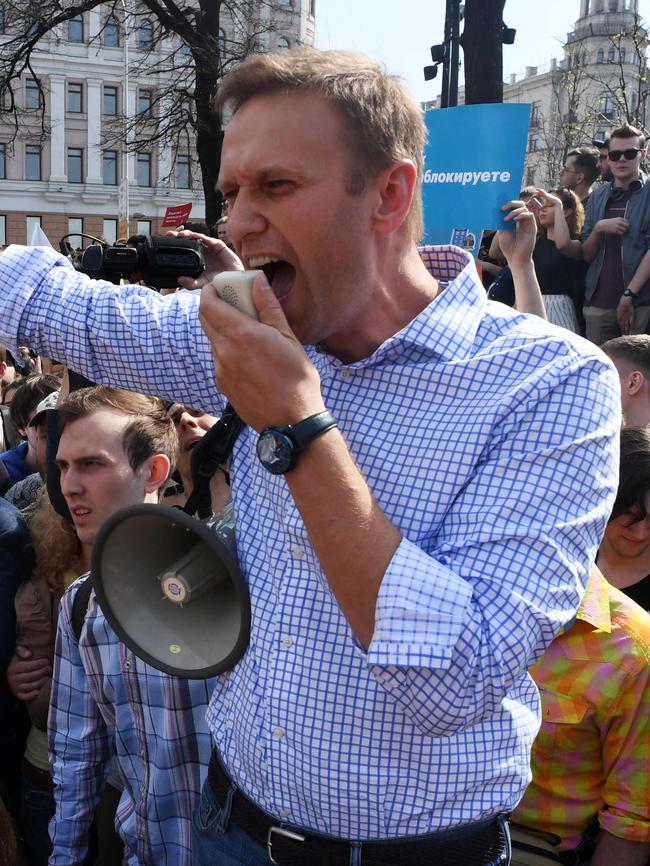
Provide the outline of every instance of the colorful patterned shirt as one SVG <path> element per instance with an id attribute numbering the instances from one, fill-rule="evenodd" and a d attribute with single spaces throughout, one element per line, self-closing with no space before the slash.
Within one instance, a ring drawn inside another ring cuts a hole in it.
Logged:
<path id="1" fill-rule="evenodd" d="M 560 849 L 573 849 L 596 816 L 602 829 L 617 837 L 638 842 L 650 842 L 650 615 L 605 580 L 597 569 L 593 570 L 574 625 L 556 638 L 531 671 L 542 697 L 542 725 L 532 751 L 533 779 L 512 818 L 519 823 L 555 834 L 561 839 Z"/>
<path id="2" fill-rule="evenodd" d="M 115 753 L 125 788 L 116 815 L 117 828 L 125 843 L 125 862 L 132 866 L 191 866 L 191 816 L 205 778 L 211 751 L 211 740 L 205 719 L 207 703 L 214 687 L 214 680 L 186 680 L 163 674 L 136 658 L 119 640 L 106 621 L 92 591 L 83 628 L 78 643 L 72 627 L 72 606 L 82 580 L 75 582 L 62 598 L 56 644 L 52 692 L 48 728 L 55 789 L 56 813 L 49 827 L 53 844 L 50 866 L 82 863 L 86 852 L 88 831 Z"/>
<path id="3" fill-rule="evenodd" d="M 250 647 L 233 671 L 218 677 L 207 721 L 227 770 L 257 805 L 288 823 L 351 839 L 402 837 L 462 825 L 512 810 L 529 782 L 529 751 L 539 726 L 539 696 L 527 671 L 578 608 L 617 487 L 620 392 L 617 374 L 597 347 L 543 321 L 488 301 L 470 256 L 454 247 L 439 247 L 432 267 L 447 289 L 367 357 L 348 365 L 319 346 L 305 348 L 320 377 L 323 399 L 384 514 L 403 537 L 384 574 L 376 606 L 375 633 L 367 652 L 362 651 L 333 595 L 285 478 L 268 474 L 256 457 L 257 434 L 247 427 L 236 441 L 231 468 L 239 563 L 248 580 L 253 614 Z M 151 393 L 218 414 L 224 399 L 215 388 L 210 344 L 199 323 L 197 293 L 181 292 L 164 298 L 149 289 L 92 282 L 51 249 L 11 247 L 0 256 L 0 284 L 6 288 L 0 311 L 0 341 L 12 347 L 17 339 L 96 381 Z"/>

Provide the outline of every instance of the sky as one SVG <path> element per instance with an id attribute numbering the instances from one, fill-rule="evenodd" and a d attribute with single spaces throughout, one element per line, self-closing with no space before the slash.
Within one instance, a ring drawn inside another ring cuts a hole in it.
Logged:
<path id="1" fill-rule="evenodd" d="M 440 90 L 441 69 L 434 81 L 424 82 L 422 67 L 430 64 L 430 46 L 443 41 L 446 0 L 316 0 L 317 47 L 359 50 L 384 62 L 390 72 L 404 76 L 418 101 L 433 100 Z M 579 14 L 580 0 L 544 0 L 540 4 L 529 0 L 505 0 L 504 19 L 506 25 L 517 30 L 515 45 L 504 47 L 504 80 L 508 80 L 511 73 L 523 75 L 526 66 L 544 67 L 553 57 L 562 58 L 562 45 Z M 650 0 L 642 0 L 639 11 L 647 21 L 650 16 Z M 463 82 L 462 66 L 459 83 Z"/>

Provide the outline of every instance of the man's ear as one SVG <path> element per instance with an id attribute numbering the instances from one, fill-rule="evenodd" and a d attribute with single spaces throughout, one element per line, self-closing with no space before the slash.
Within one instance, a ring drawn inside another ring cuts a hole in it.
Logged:
<path id="1" fill-rule="evenodd" d="M 169 475 L 171 467 L 170 460 L 165 454 L 159 453 L 150 457 L 143 467 L 144 471 L 145 491 L 147 494 L 156 492 L 165 482 Z"/>
<path id="2" fill-rule="evenodd" d="M 419 180 L 417 176 L 417 170 L 413 162 L 409 160 L 402 160 L 381 172 L 377 178 L 379 197 L 379 201 L 374 213 L 374 225 L 382 233 L 388 234 L 394 232 L 402 225 L 409 213 L 414 194 L 416 184 Z"/>
<path id="3" fill-rule="evenodd" d="M 640 392 L 646 382 L 645 377 L 641 371 L 631 371 L 625 379 L 623 384 L 626 391 L 629 396 L 633 396 Z"/>

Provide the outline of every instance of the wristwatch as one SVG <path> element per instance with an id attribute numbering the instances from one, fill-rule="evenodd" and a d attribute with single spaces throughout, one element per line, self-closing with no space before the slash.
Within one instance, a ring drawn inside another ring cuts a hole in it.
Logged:
<path id="1" fill-rule="evenodd" d="M 279 427 L 267 427 L 262 430 L 259 436 L 256 448 L 258 457 L 263 467 L 275 475 L 281 475 L 289 471 L 295 466 L 300 452 L 312 441 L 332 428 L 338 425 L 330 411 L 326 410 L 308 417 L 294 425 L 287 425 Z"/>
<path id="2" fill-rule="evenodd" d="M 628 288 L 627 288 L 623 291 L 622 296 L 625 297 L 636 298 L 638 294 L 634 292 Z"/>

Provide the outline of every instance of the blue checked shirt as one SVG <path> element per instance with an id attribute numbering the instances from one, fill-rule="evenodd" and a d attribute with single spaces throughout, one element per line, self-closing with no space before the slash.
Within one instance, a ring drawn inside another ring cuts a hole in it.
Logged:
<path id="1" fill-rule="evenodd" d="M 164 675 L 135 657 L 119 640 L 106 621 L 92 592 L 84 625 L 78 643 L 71 622 L 73 601 L 82 579 L 68 589 L 62 600 L 56 643 L 52 693 L 48 728 L 55 789 L 56 811 L 49 828 L 54 848 L 49 861 L 52 866 L 69 866 L 82 863 L 86 854 L 88 831 L 114 755 L 125 787 L 116 816 L 117 829 L 124 841 L 128 866 L 191 866 L 191 815 L 198 800 L 211 752 L 211 740 L 205 716 L 214 680 L 192 681 Z"/>
<path id="2" fill-rule="evenodd" d="M 264 472 L 254 454 L 256 434 L 246 429 L 235 446 L 232 474 L 239 560 L 249 582 L 253 612 L 250 648 L 233 672 L 219 677 L 208 712 L 208 723 L 228 769 L 242 789 L 263 808 L 285 822 L 352 839 L 395 837 L 444 829 L 511 810 L 529 782 L 529 751 L 541 721 L 538 695 L 527 670 L 576 611 L 616 492 L 620 403 L 618 377 L 599 349 L 564 330 L 487 301 L 471 259 L 457 248 L 440 248 L 430 265 L 448 288 L 412 321 L 365 359 L 348 365 L 312 347 L 307 350 L 320 375 L 324 399 L 380 505 L 404 536 L 384 576 L 377 601 L 375 634 L 366 653 L 358 645 L 331 592 L 284 479 Z M 148 289 L 93 284 L 51 250 L 11 248 L 0 257 L 0 285 L 8 286 L 0 315 L 3 343 L 25 342 L 47 356 L 61 359 L 93 380 L 153 393 L 215 413 L 223 403 L 214 386 L 210 347 L 197 318 L 198 297 L 188 291 L 162 298 Z"/>

